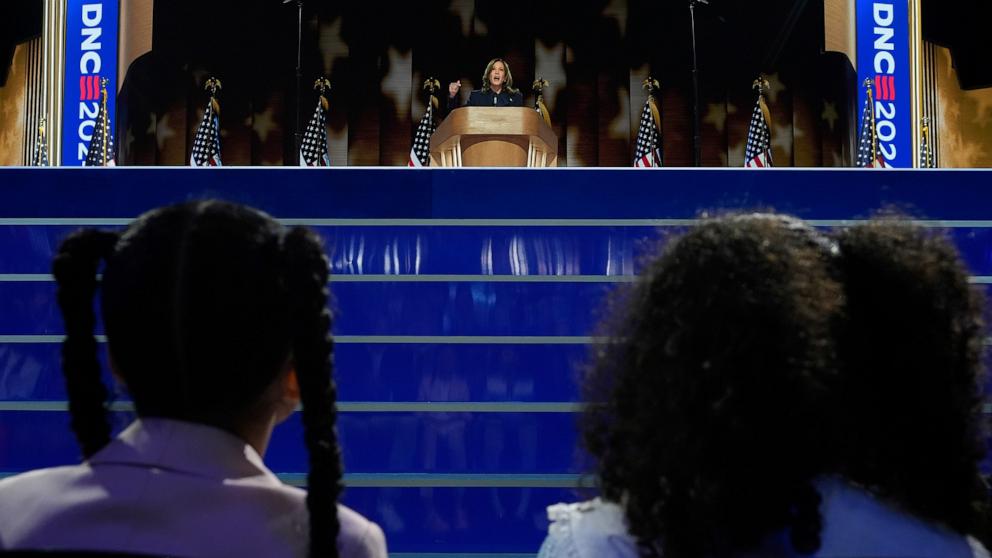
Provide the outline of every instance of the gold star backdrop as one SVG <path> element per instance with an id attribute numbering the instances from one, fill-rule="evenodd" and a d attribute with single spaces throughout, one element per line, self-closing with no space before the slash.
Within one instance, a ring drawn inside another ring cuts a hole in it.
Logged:
<path id="1" fill-rule="evenodd" d="M 22 165 L 23 161 L 25 128 L 25 109 L 26 93 L 24 85 L 26 77 L 26 43 L 16 47 L 6 86 L 0 88 L 0 135 L 0 166 Z"/>
<path id="2" fill-rule="evenodd" d="M 939 162 L 941 167 L 973 168 L 978 167 L 992 167 L 992 88 L 964 91 L 960 90 L 956 73 L 952 64 L 949 49 L 937 46 L 935 58 L 938 106 L 938 112 L 936 136 L 938 142 Z"/>
<path id="3" fill-rule="evenodd" d="M 559 142 L 560 166 L 628 166 L 645 95 L 639 84 L 649 74 L 661 80 L 660 104 L 666 167 L 692 165 L 692 118 L 688 11 L 684 3 L 641 0 L 547 0 L 512 9 L 494 0 L 431 0 L 417 3 L 354 2 L 306 3 L 303 26 L 303 73 L 300 118 L 305 124 L 317 99 L 306 85 L 321 74 L 331 79 L 328 131 L 332 165 L 406 165 L 415 126 L 425 107 L 420 85 L 430 75 L 444 83 L 462 80 L 461 98 L 480 85 L 482 69 L 490 58 L 503 57 L 509 61 L 516 86 L 523 90 L 527 107 L 535 101 L 528 85 L 539 76 L 551 81 L 544 95 Z M 261 0 L 203 2 L 174 0 L 154 4 L 152 50 L 135 60 L 123 81 L 118 119 L 119 135 L 127 139 L 121 164 L 186 165 L 194 133 L 207 98 L 201 86 L 209 75 L 224 80 L 221 104 L 222 157 L 225 165 L 294 164 L 296 6 Z M 807 9 L 787 39 L 782 54 L 769 63 L 767 51 L 788 11 L 756 13 L 734 2 L 717 0 L 697 13 L 701 81 L 702 163 L 708 166 L 740 166 L 753 94 L 749 86 L 759 71 L 767 71 L 774 86 L 769 99 L 774 121 L 774 157 L 777 166 L 839 164 L 849 149 L 851 93 L 846 86 L 830 85 L 853 75 L 846 62 L 823 53 L 815 40 L 823 26 L 822 10 Z M 837 116 L 828 122 L 819 117 L 828 105 Z M 770 0 L 788 8 L 788 0 Z"/>

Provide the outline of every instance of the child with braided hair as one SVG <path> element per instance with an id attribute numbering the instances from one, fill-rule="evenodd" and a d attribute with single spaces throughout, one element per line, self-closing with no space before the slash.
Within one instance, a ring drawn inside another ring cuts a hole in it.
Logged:
<path id="1" fill-rule="evenodd" d="M 83 452 L 83 464 L 30 472 L 0 481 L 0 549 L 71 549 L 187 556 L 386 557 L 385 543 L 381 528 L 337 502 L 342 489 L 342 469 L 335 428 L 335 389 L 331 372 L 330 314 L 327 308 L 328 264 L 317 236 L 303 228 L 285 229 L 268 216 L 250 208 L 217 201 L 197 201 L 153 210 L 139 217 L 123 234 L 92 230 L 76 232 L 62 244 L 53 264 L 66 335 L 62 350 L 71 425 Z M 309 461 L 308 492 L 284 484 L 261 462 L 274 428 L 300 405 Z M 112 372 L 124 384 L 133 401 L 138 418 L 116 438 L 111 439 L 95 335 L 94 296 L 99 287 Z M 96 278 L 103 261 L 102 283 Z"/>

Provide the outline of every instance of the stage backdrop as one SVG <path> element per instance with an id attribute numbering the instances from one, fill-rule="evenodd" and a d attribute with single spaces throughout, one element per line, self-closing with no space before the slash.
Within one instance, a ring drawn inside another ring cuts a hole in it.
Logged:
<path id="1" fill-rule="evenodd" d="M 464 96 L 481 85 L 481 74 L 489 58 L 505 57 L 528 105 L 534 102 L 529 86 L 537 76 L 551 81 L 546 100 L 559 141 L 559 163 L 564 166 L 629 166 L 641 108 L 646 97 L 640 83 L 650 74 L 661 82 L 660 100 L 665 166 L 683 166 L 692 164 L 690 23 L 687 3 L 640 0 L 548 1 L 520 4 L 483 0 L 431 0 L 424 2 L 305 2 L 303 25 L 303 82 L 301 118 L 305 124 L 317 102 L 311 86 L 315 78 L 325 74 L 332 83 L 329 121 L 332 165 L 406 165 L 414 129 L 425 108 L 420 86 L 429 75 L 446 84 L 461 78 Z M 207 76 L 223 80 L 221 123 L 224 164 L 249 165 L 295 164 L 291 123 L 295 120 L 296 6 L 268 0 L 173 0 L 154 3 L 152 49 L 130 65 L 121 90 L 118 133 L 123 164 L 180 165 L 188 161 L 193 134 L 207 102 L 202 87 Z M 751 85 L 759 71 L 769 73 L 774 160 L 778 166 L 842 166 L 850 163 L 857 93 L 855 72 L 845 55 L 824 53 L 824 1 L 769 0 L 758 7 L 734 0 L 715 0 L 696 9 L 701 80 L 702 165 L 741 166 L 747 127 L 755 100 Z"/>

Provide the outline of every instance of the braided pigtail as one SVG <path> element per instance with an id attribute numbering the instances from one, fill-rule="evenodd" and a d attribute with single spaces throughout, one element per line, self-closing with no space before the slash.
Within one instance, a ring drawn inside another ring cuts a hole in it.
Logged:
<path id="1" fill-rule="evenodd" d="M 57 300 L 63 316 L 66 336 L 62 346 L 62 366 L 67 389 L 71 427 L 80 445 L 84 458 L 89 458 L 109 442 L 111 430 L 106 411 L 108 392 L 102 381 L 100 366 L 97 356 L 97 344 L 94 334 L 95 323 L 94 296 L 97 285 L 96 273 L 100 260 L 105 259 L 112 253 L 118 238 L 116 233 L 94 230 L 84 230 L 71 235 L 62 243 L 53 263 L 53 271 L 57 284 Z"/>
<path id="2" fill-rule="evenodd" d="M 317 236 L 304 228 L 293 228 L 283 239 L 287 265 L 287 287 L 292 301 L 292 338 L 293 356 L 300 386 L 305 443 L 309 453 L 309 467 L 307 504 L 310 520 L 310 557 L 315 558 L 338 557 L 336 540 L 340 529 L 337 513 L 337 500 L 342 491 L 342 466 L 335 425 L 336 419 L 336 390 L 332 377 L 332 359 L 333 342 L 330 334 L 331 316 L 327 307 L 328 295 L 327 284 L 329 272 L 328 262 Z"/>

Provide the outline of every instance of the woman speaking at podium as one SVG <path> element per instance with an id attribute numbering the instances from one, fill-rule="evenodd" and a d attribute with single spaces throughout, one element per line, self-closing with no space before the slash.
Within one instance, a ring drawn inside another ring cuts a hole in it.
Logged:
<path id="1" fill-rule="evenodd" d="M 522 93 L 513 87 L 513 79 L 508 65 L 502 58 L 494 58 L 487 65 L 483 74 L 481 90 L 473 90 L 465 106 L 508 106 L 519 107 L 523 106 Z M 449 94 L 447 104 L 448 112 L 460 106 L 458 94 L 461 85 L 460 81 L 449 83 Z"/>

